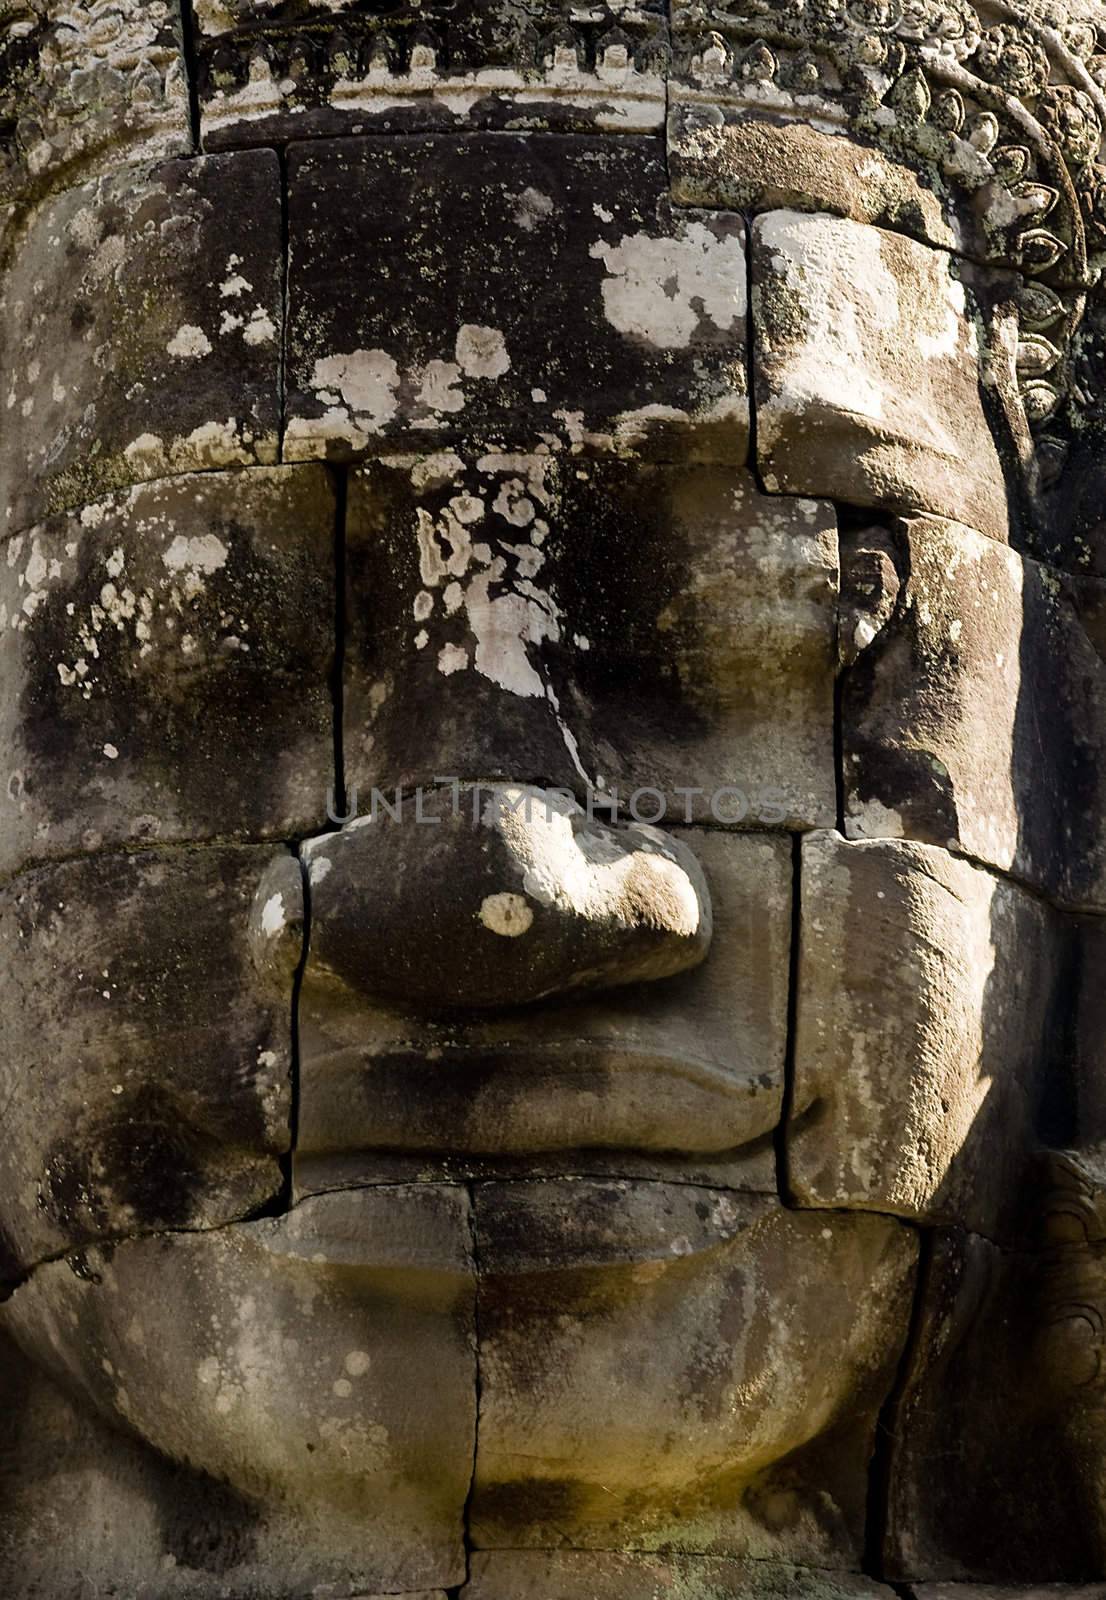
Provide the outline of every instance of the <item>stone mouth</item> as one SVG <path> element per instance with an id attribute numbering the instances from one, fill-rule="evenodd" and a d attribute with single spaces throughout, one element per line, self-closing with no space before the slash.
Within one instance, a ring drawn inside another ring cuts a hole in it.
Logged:
<path id="1" fill-rule="evenodd" d="M 432 1177 L 535 1174 L 541 1171 L 675 1175 L 689 1167 L 697 1173 L 746 1161 L 770 1142 L 781 1113 L 782 1083 L 776 1072 L 608 1038 L 580 1038 L 554 1042 L 462 1043 L 424 1048 L 343 1046 L 303 1058 L 297 1166 L 308 1188 L 332 1186 L 325 1174 L 378 1173 L 377 1182 L 407 1173 Z"/>

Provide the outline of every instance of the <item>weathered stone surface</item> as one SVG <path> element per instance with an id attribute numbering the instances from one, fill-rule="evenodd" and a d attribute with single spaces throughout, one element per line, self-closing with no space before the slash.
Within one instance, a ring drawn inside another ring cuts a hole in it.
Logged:
<path id="1" fill-rule="evenodd" d="M 823 213 L 904 233 L 924 243 L 956 251 L 977 240 L 964 237 L 963 216 L 954 214 L 912 168 L 888 158 L 875 144 L 862 143 L 843 128 L 819 128 L 803 120 L 770 120 L 770 113 L 752 114 L 749 106 L 720 108 L 702 103 L 681 104 L 677 89 L 667 131 L 673 198 L 680 204 L 762 212 L 781 208 Z"/>
<path id="2" fill-rule="evenodd" d="M 207 1490 L 206 1551 L 191 1559 L 165 1539 L 156 1566 L 125 1571 L 118 1552 L 111 1579 L 131 1593 L 222 1595 L 297 1594 L 324 1585 L 335 1596 L 452 1586 L 463 1581 L 462 1514 L 472 1466 L 476 1404 L 472 1273 L 467 1196 L 462 1188 L 421 1185 L 319 1197 L 280 1217 L 201 1234 L 134 1240 L 45 1266 L 0 1310 L 0 1323 L 42 1364 L 126 1433 L 152 1443 L 161 1457 L 148 1468 L 154 1485 L 166 1459 L 180 1469 L 184 1491 Z M 175 1572 L 177 1564 L 208 1569 L 197 1575 Z"/>
<path id="3" fill-rule="evenodd" d="M 289 459 L 362 452 L 386 442 L 433 449 L 466 437 L 498 449 L 647 450 L 743 462 L 747 446 L 744 223 L 731 213 L 672 213 L 662 153 L 652 140 L 475 135 L 466 139 L 366 138 L 293 146 L 290 153 L 289 404 L 285 451 Z"/>
<path id="4" fill-rule="evenodd" d="M 376 903 L 344 851 L 322 844 L 309 849 L 313 938 L 300 1000 L 301 1064 L 296 1180 L 299 1190 L 398 1175 L 402 1156 L 411 1175 L 552 1171 L 664 1174 L 775 1191 L 770 1138 L 782 1105 L 791 906 L 791 846 L 786 838 L 687 830 L 679 847 L 697 857 L 709 886 L 714 922 L 713 948 L 706 962 L 673 978 L 486 1014 L 415 1005 L 426 975 L 437 974 L 432 904 L 425 895 L 407 902 L 411 939 L 426 938 L 426 972 L 411 975 L 417 989 L 406 1006 L 393 975 L 394 1010 L 383 1007 L 342 949 L 369 928 Z M 409 811 L 403 824 L 435 857 L 444 883 L 463 895 L 443 828 L 417 826 Z M 468 910 L 476 934 L 481 902 L 479 895 Z M 391 827 L 381 819 L 351 837 Z M 548 881 L 555 894 L 566 888 L 553 873 Z"/>
<path id="5" fill-rule="evenodd" d="M 625 1555 L 610 1551 L 474 1551 L 464 1600 L 579 1600 L 584 1593 L 592 1600 L 647 1600 L 664 1593 L 689 1600 L 890 1600 L 892 1591 L 880 1583 L 851 1573 L 809 1569 L 775 1562 L 743 1562 L 720 1557 Z"/>
<path id="6" fill-rule="evenodd" d="M 994 436 L 1004 392 L 1013 385 L 1012 357 L 998 348 L 1003 314 L 988 303 L 1007 290 L 945 254 L 893 233 L 837 217 L 784 210 L 757 217 L 752 230 L 752 315 L 755 350 L 758 461 L 765 484 L 772 492 L 819 495 L 861 506 L 920 509 L 958 519 L 997 539 L 1007 539 L 1010 518 L 1002 457 Z"/>
<path id="7" fill-rule="evenodd" d="M 479 1186 L 474 1198 L 480 1276 L 481 1411 L 471 1518 L 474 1545 L 666 1550 L 772 1557 L 825 1566 L 858 1566 L 875 1415 L 891 1379 L 906 1328 L 916 1244 L 910 1230 L 889 1218 L 797 1215 L 772 1199 L 737 1196 L 694 1186 L 563 1182 Z"/>
<path id="8" fill-rule="evenodd" d="M 1047 1594 L 1049 1581 L 1090 1585 L 1103 1570 L 1106 1542 L 1101 1500 L 1105 1411 L 1102 1381 L 1102 1313 L 1106 1292 L 1100 1188 L 1097 1230 L 1088 1229 L 1089 1211 L 1072 1205 L 1075 1195 L 1054 1194 L 1045 1204 L 1047 1249 L 1015 1255 L 974 1236 L 936 1235 L 922 1315 L 902 1397 L 890 1426 L 893 1445 L 885 1568 L 889 1576 L 1001 1584 L 1005 1595 Z M 1043 1587 L 1021 1588 L 1030 1572 Z M 1041 1244 L 1039 1235 L 1026 1234 L 1025 1244 Z M 957 1585 L 945 1593 L 976 1594 Z"/>
<path id="9" fill-rule="evenodd" d="M 6 1133 L 0 1147 L 0 1234 L 5 1278 L 48 1255 L 92 1239 L 171 1227 L 206 1228 L 259 1208 L 282 1188 L 278 1157 L 289 1145 L 292 991 L 261 990 L 251 968 L 246 937 L 248 911 L 272 850 L 210 848 L 94 857 L 28 872 L 0 890 L 0 967 L 6 973 L 7 1002 L 0 1012 L 0 1093 Z"/>
<path id="10" fill-rule="evenodd" d="M 179 11 L 174 0 L 75 0 L 60 6 L 55 0 L 21 0 L 4 8 L 0 48 L 0 201 L 75 181 L 126 159 L 150 161 L 184 153 L 191 147 L 187 87 L 181 52 Z"/>
<path id="11" fill-rule="evenodd" d="M 664 118 L 667 57 L 664 11 L 658 0 L 613 0 L 584 8 L 557 0 L 519 5 L 513 0 L 456 5 L 449 0 L 389 4 L 385 11 L 339 0 L 308 12 L 283 0 L 194 0 L 198 30 L 198 81 L 205 148 L 318 135 L 475 127 L 525 131 L 560 130 L 629 132 L 659 129 Z"/>
<path id="12" fill-rule="evenodd" d="M 909 518 L 889 532 L 865 528 L 843 544 L 843 649 L 854 663 L 845 673 L 841 704 L 846 833 L 855 838 L 902 836 L 957 849 L 1022 879 L 1052 898 L 1082 907 L 1106 905 L 1106 837 L 1103 832 L 1106 723 L 1106 592 L 1099 582 L 1064 577 L 964 527 L 934 518 Z"/>
<path id="13" fill-rule="evenodd" d="M 831 832 L 804 838 L 793 1118 L 787 1142 L 789 1187 L 799 1205 L 883 1210 L 929 1222 L 956 1222 L 990 1235 L 1007 1226 L 1037 1140 L 1040 1102 L 1051 1072 L 1061 1069 L 1062 1020 L 1067 1006 L 1065 931 L 1058 916 L 1021 888 L 934 847 L 903 842 L 847 843 Z"/>
<path id="14" fill-rule="evenodd" d="M 275 461 L 277 445 L 281 246 L 279 165 L 271 151 L 164 163 L 148 174 L 121 171 L 30 209 L 8 234 L 0 295 L 0 369 L 5 373 L 3 442 L 0 448 L 0 530 L 12 534 L 59 510 L 81 506 L 122 485 L 178 471 Z"/>
<path id="15" fill-rule="evenodd" d="M 453 775 L 558 784 L 618 797 L 641 820 L 753 826 L 823 825 L 833 820 L 833 672 L 837 554 L 834 515 L 823 503 L 762 497 L 747 472 L 717 467 L 667 467 L 504 452 L 465 458 L 443 451 L 429 458 L 384 458 L 356 472 L 349 487 L 345 744 L 347 776 L 368 811 L 371 791 Z"/>
<path id="16" fill-rule="evenodd" d="M 947 1583 L 910 1585 L 915 1600 L 1102 1600 L 1106 1593 L 1106 1584 L 1071 1585 L 1045 1583 L 1027 1587 L 1023 1586 Z"/>
<path id="17" fill-rule="evenodd" d="M 0 745 L 5 753 L 0 808 L 0 872 L 9 873 L 34 859 L 117 845 L 227 837 L 291 836 L 320 825 L 333 766 L 331 692 L 334 616 L 334 498 L 323 469 L 308 467 L 208 474 L 141 485 L 40 525 L 0 547 Z"/>

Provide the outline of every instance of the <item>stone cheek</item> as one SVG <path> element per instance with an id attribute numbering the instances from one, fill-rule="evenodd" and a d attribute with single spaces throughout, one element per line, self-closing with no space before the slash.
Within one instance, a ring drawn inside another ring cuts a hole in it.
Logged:
<path id="1" fill-rule="evenodd" d="M 1106 904 L 1106 857 L 1101 837 L 1103 746 L 1106 706 L 1102 583 L 1066 577 L 962 526 L 936 518 L 911 517 L 888 532 L 873 527 L 853 534 L 843 554 L 843 616 L 848 666 L 843 678 L 842 713 L 846 833 L 853 838 L 905 837 L 957 850 L 1016 877 L 1061 904 L 1097 908 Z M 876 566 L 888 575 L 887 603 L 872 592 Z"/>
<path id="2" fill-rule="evenodd" d="M 17 871 L 32 860 L 135 843 L 294 835 L 321 822 L 332 765 L 333 551 L 334 496 L 322 469 L 308 467 L 208 474 L 141 485 L 40 525 L 0 546 L 0 741 L 7 759 L 0 799 L 0 872 Z"/>
<path id="3" fill-rule="evenodd" d="M 83 505 L 118 487 L 169 473 L 276 461 L 277 443 L 281 263 L 279 169 L 275 154 L 261 151 L 166 164 L 151 171 L 119 172 L 10 217 L 0 313 L 0 369 L 4 374 L 0 455 L 0 529 L 14 535 L 51 513 Z"/>
<path id="4" fill-rule="evenodd" d="M 464 438 L 502 447 L 636 448 L 743 463 L 747 444 L 744 223 L 731 213 L 672 213 L 663 161 L 653 140 L 534 135 L 523 142 L 478 134 L 465 139 L 351 139 L 293 146 L 290 156 L 289 403 L 286 454 L 292 460 L 378 448 L 383 441 L 434 449 Z"/>
<path id="5" fill-rule="evenodd" d="M 4 1242 L 3 1276 L 8 1278 L 52 1254 L 100 1238 L 218 1225 L 273 1200 L 283 1186 L 279 1159 L 290 1139 L 291 984 L 263 986 L 252 969 L 246 936 L 249 909 L 272 850 L 215 848 L 123 855 L 106 854 L 27 872 L 0 891 L 0 960 L 7 975 L 8 1002 L 0 1013 L 0 1102 L 5 1106 L 5 1136 L 0 1154 L 0 1235 Z"/>
<path id="6" fill-rule="evenodd" d="M 968 273 L 947 255 L 891 233 L 840 218 L 781 210 L 757 218 L 752 231 L 752 318 L 755 338 L 758 466 L 771 493 L 820 495 L 853 505 L 924 510 L 959 519 L 1000 540 L 1008 539 L 1010 518 L 1004 472 L 992 427 L 1013 388 L 1013 369 L 1002 377 L 1003 354 L 990 345 L 1000 337 L 997 284 L 982 284 L 978 298 L 967 287 Z"/>
<path id="7" fill-rule="evenodd" d="M 3 1312 L 3 1323 L 44 1365 L 124 1430 L 149 1439 L 212 1485 L 207 1521 L 208 1554 L 181 1559 L 188 1596 L 226 1595 L 228 1567 L 236 1593 L 274 1593 L 305 1594 L 325 1583 L 334 1593 L 403 1592 L 464 1581 L 463 1514 L 473 1458 L 475 1418 L 474 1290 L 467 1195 L 457 1186 L 418 1184 L 319 1197 L 287 1215 L 210 1233 L 126 1242 L 43 1267 Z M 137 1588 L 151 1541 L 131 1568 Z M 110 1572 L 113 1585 L 129 1580 L 118 1560 Z"/>
<path id="8" fill-rule="evenodd" d="M 828 823 L 834 816 L 832 736 L 837 541 L 834 514 L 824 503 L 761 496 L 748 472 L 719 467 L 633 464 L 530 453 L 440 451 L 429 457 L 392 457 L 370 462 L 350 484 L 345 724 L 346 768 L 366 810 L 372 788 L 433 781 L 437 775 L 521 778 L 630 797 L 640 788 L 642 816 L 750 827 Z"/>
<path id="9" fill-rule="evenodd" d="M 785 1558 L 807 1565 L 858 1565 L 875 1416 L 905 1334 L 916 1239 L 889 1218 L 794 1215 L 776 1202 L 678 1185 L 552 1183 L 480 1186 L 475 1203 L 481 1267 L 481 1422 L 472 1515 L 477 1546 L 549 1547 L 562 1540 L 582 1549 L 668 1549 Z"/>
<path id="10" fill-rule="evenodd" d="M 901 841 L 848 844 L 833 834 L 815 834 L 804 840 L 795 1083 L 787 1162 L 789 1185 L 799 1205 L 888 1211 L 926 1223 L 959 1224 L 984 1234 L 1015 1233 L 1024 1222 L 1022 1184 L 1037 1145 L 1039 1106 L 1049 1081 L 1061 1070 L 1068 930 L 1060 917 L 1020 887 L 935 848 Z"/>

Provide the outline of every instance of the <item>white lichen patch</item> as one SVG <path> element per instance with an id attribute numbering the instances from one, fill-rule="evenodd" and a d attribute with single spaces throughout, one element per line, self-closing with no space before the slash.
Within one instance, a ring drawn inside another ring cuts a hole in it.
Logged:
<path id="1" fill-rule="evenodd" d="M 879 231 L 830 217 L 811 218 L 782 210 L 759 218 L 757 225 L 762 252 L 768 253 L 773 282 L 772 288 L 754 288 L 754 315 L 758 317 L 762 294 L 780 284 L 786 290 L 801 325 L 787 351 L 786 374 L 779 380 L 786 390 L 785 403 L 799 409 L 813 400 L 829 401 L 838 409 L 877 421 L 884 414 L 885 389 L 869 358 L 871 328 L 879 328 L 881 339 L 895 338 L 902 319 L 899 283 L 882 258 Z"/>
<path id="2" fill-rule="evenodd" d="M 848 832 L 850 837 L 869 839 L 890 838 L 902 838 L 906 835 L 902 814 L 874 797 L 863 801 L 850 803 L 848 814 Z"/>
<path id="3" fill-rule="evenodd" d="M 172 572 L 209 574 L 225 566 L 229 553 L 225 544 L 214 534 L 198 536 L 186 537 L 179 535 L 174 537 L 162 555 L 163 564 Z"/>
<path id="4" fill-rule="evenodd" d="M 422 587 L 414 601 L 415 621 L 426 621 L 432 613 L 434 591 L 442 591 L 442 624 L 461 615 L 473 642 L 471 648 L 450 637 L 438 647 L 438 668 L 447 677 L 470 666 L 506 691 L 524 698 L 547 697 L 547 685 L 535 662 L 535 647 L 560 637 L 559 611 L 553 598 L 538 582 L 546 557 L 543 547 L 550 525 L 536 513 L 550 501 L 545 479 L 546 463 L 541 457 L 486 457 L 479 464 L 479 471 L 495 480 L 490 491 L 496 516 L 509 511 L 508 526 L 519 529 L 521 537 L 496 541 L 482 529 L 488 513 L 485 497 L 465 490 L 454 494 L 435 517 L 423 506 L 417 507 L 415 530 Z"/>
<path id="5" fill-rule="evenodd" d="M 601 241 L 591 246 L 590 255 L 604 263 L 607 275 L 601 290 L 606 318 L 621 333 L 660 348 L 686 348 L 706 321 L 722 332 L 733 330 L 746 315 L 746 272 L 743 239 L 735 233 L 719 236 L 703 223 L 693 221 L 676 237 L 660 238 L 644 233 L 624 235 L 616 245 Z"/>
<path id="6" fill-rule="evenodd" d="M 460 368 L 467 376 L 478 379 L 495 379 L 506 373 L 510 368 L 511 364 L 502 333 L 496 329 L 480 325 L 464 324 L 458 331 L 455 343 L 455 358 Z"/>
<path id="7" fill-rule="evenodd" d="M 395 416 L 397 407 L 396 395 L 400 382 L 399 370 L 393 357 L 380 348 L 333 355 L 315 362 L 311 386 L 325 403 L 336 407 L 340 401 L 359 429 L 379 428 Z"/>
<path id="8" fill-rule="evenodd" d="M 469 656 L 467 650 L 453 643 L 443 646 L 439 653 L 438 660 L 438 669 L 445 677 L 469 667 Z"/>
<path id="9" fill-rule="evenodd" d="M 233 416 L 223 421 L 212 420 L 199 426 L 186 436 L 166 441 L 156 434 L 144 432 L 123 448 L 123 455 L 132 473 L 138 478 L 151 479 L 193 471 L 259 463 L 268 464 L 275 462 L 277 450 L 276 437 L 257 438 Z"/>
<path id="10" fill-rule="evenodd" d="M 270 896 L 263 908 L 261 916 L 261 927 L 264 934 L 271 937 L 280 933 L 284 926 L 286 918 L 282 893 L 278 892 Z"/>
<path id="11" fill-rule="evenodd" d="M 417 396 L 417 403 L 434 412 L 456 413 L 463 409 L 465 402 L 464 394 L 458 386 L 461 378 L 461 368 L 454 362 L 431 360 L 423 372 Z"/>
<path id="12" fill-rule="evenodd" d="M 526 187 L 519 195 L 514 215 L 515 225 L 525 232 L 532 232 L 553 215 L 555 207 L 552 197 L 531 185 Z"/>
<path id="13" fill-rule="evenodd" d="M 932 293 L 919 296 L 918 305 L 920 324 L 916 337 L 918 350 L 927 360 L 955 358 L 960 350 L 962 339 L 966 339 L 971 355 L 977 354 L 976 329 L 968 311 L 966 291 L 962 283 L 950 276 L 946 262 L 938 257 L 934 263 L 936 270 Z"/>
<path id="14" fill-rule="evenodd" d="M 257 347 L 274 342 L 277 335 L 277 329 L 266 309 L 259 305 L 252 312 L 243 332 L 243 340 L 248 346 Z"/>
<path id="15" fill-rule="evenodd" d="M 169 355 L 178 359 L 199 359 L 211 353 L 212 345 L 203 329 L 195 325 L 183 324 L 177 331 L 166 347 Z"/>
<path id="16" fill-rule="evenodd" d="M 479 919 L 488 930 L 503 937 L 517 937 L 527 932 L 534 922 L 534 911 L 523 896 L 512 892 L 501 892 L 484 897 L 478 912 Z"/>

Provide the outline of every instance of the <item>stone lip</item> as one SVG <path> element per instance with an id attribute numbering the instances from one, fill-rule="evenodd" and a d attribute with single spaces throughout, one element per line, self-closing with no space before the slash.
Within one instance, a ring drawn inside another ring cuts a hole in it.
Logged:
<path id="1" fill-rule="evenodd" d="M 403 1152 L 416 1164 L 428 1157 L 518 1158 L 592 1149 L 700 1157 L 727 1154 L 771 1134 L 779 1117 L 780 1089 L 773 1075 L 738 1076 L 730 1063 L 692 1058 L 673 1049 L 619 1046 L 606 1038 L 485 1045 L 474 1040 L 428 1051 L 394 1049 L 366 1063 L 359 1047 L 351 1046 L 310 1062 L 309 1072 L 330 1077 L 323 1106 L 311 1105 L 302 1121 L 298 1152 L 305 1156 L 344 1157 L 372 1151 Z M 436 1099 L 440 1120 L 435 1128 L 419 1114 L 429 1098 Z M 436 1095 L 427 1095 L 429 1081 L 435 1081 Z"/>
<path id="2" fill-rule="evenodd" d="M 433 906 L 416 881 L 419 854 L 449 847 L 452 817 L 446 791 L 438 827 L 379 821 L 342 836 L 329 835 L 307 854 L 312 898 L 310 948 L 299 998 L 300 1062 L 297 1162 L 321 1163 L 329 1187 L 336 1173 L 417 1170 L 421 1174 L 504 1163 L 519 1167 L 626 1161 L 654 1168 L 724 1166 L 742 1187 L 764 1183 L 763 1158 L 782 1109 L 791 906 L 790 841 L 765 835 L 682 829 L 663 836 L 666 866 L 679 858 L 710 888 L 713 953 L 662 979 L 567 991 L 558 997 L 493 1010 L 398 1003 L 373 992 L 371 967 L 356 968 L 346 947 L 342 974 L 330 962 L 345 924 L 383 942 L 398 915 L 425 917 Z M 514 939 L 489 933 L 477 916 L 489 891 L 508 892 L 507 863 L 501 860 L 494 883 L 473 887 L 450 851 L 449 885 L 458 904 L 453 945 L 472 942 L 468 926 L 509 947 L 539 934 L 537 919 Z M 456 838 L 470 865 L 480 866 L 479 842 L 464 806 Z M 592 948 L 572 917 L 555 938 L 570 953 Z M 396 872 L 379 882 L 372 861 L 389 858 L 393 847 L 416 874 Z M 373 856 L 346 858 L 331 841 L 367 843 L 376 828 Z M 429 933 L 417 953 L 428 972 L 440 971 Z M 512 890 L 528 906 L 525 871 Z M 614 839 L 639 838 L 639 830 L 608 830 Z M 629 927 L 629 958 L 635 960 L 636 929 Z M 496 832 L 493 854 L 505 841 Z"/>

